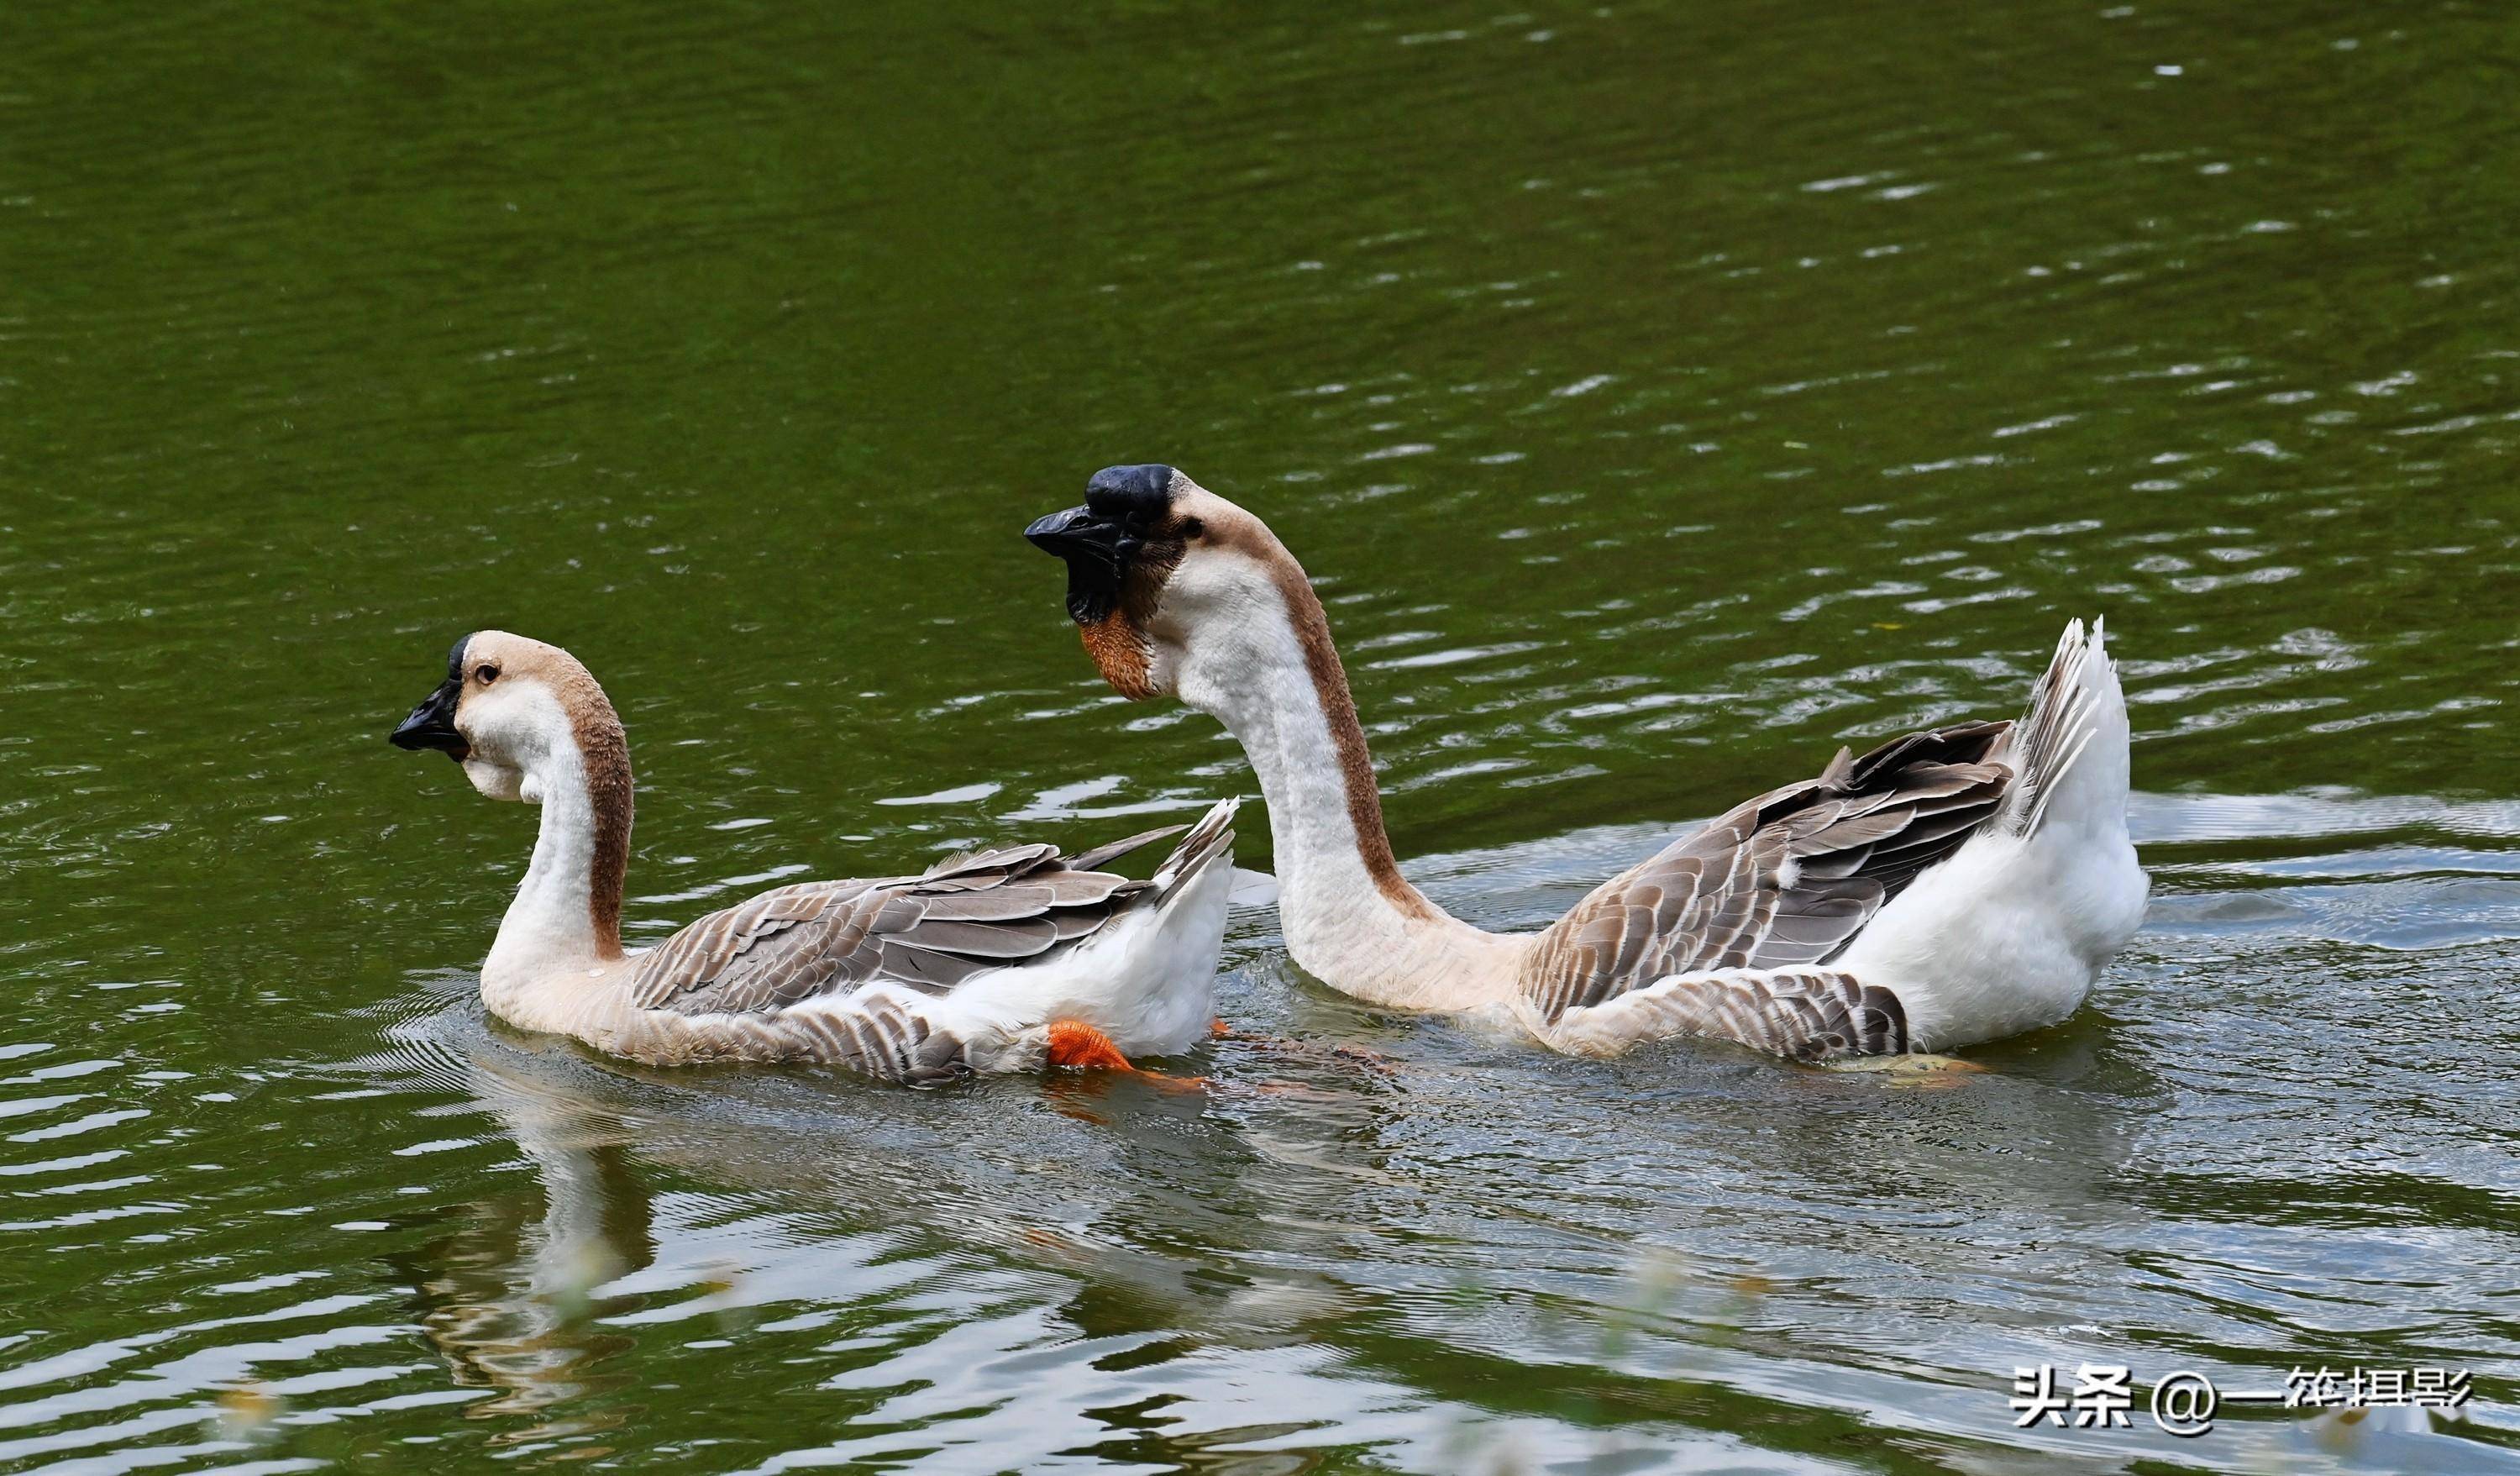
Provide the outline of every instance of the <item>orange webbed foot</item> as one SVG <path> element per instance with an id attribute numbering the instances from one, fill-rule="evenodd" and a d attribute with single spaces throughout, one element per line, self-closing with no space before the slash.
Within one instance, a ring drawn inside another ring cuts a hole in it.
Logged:
<path id="1" fill-rule="evenodd" d="M 1082 1021 L 1064 1019 L 1052 1022 L 1048 1028 L 1046 1062 L 1048 1066 L 1128 1071 L 1136 1069 L 1103 1031 Z"/>
<path id="2" fill-rule="evenodd" d="M 1048 1028 L 1045 1065 L 1133 1077 L 1152 1087 L 1173 1092 L 1202 1092 L 1209 1086 L 1205 1077 L 1182 1077 L 1135 1066 L 1104 1032 L 1080 1020 L 1064 1019 L 1052 1022 Z M 1109 1082 L 1111 1075 L 1088 1079 Z"/>

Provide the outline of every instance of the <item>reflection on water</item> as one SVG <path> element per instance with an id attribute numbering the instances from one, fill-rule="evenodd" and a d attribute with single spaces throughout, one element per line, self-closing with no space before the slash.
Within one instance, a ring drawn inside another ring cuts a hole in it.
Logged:
<path id="1" fill-rule="evenodd" d="M 69 0 L 13 28 L 0 68 L 0 1466 L 90 1472 L 503 1458 L 706 1468 L 2481 1471 L 2516 1467 L 2520 794 L 2510 779 L 2515 520 L 2512 29 L 2489 7 L 1800 8 L 1716 2 L 1515 12 L 890 7 L 341 15 L 310 6 L 115 8 Z M 2138 833 L 2158 879 L 2146 931 L 2075 1021 L 1978 1054 L 1992 1071 L 1936 1091 L 1675 1045 L 1603 1065 L 1357 1006 L 1290 970 L 1263 913 L 1238 921 L 1224 1003 L 1255 1036 L 1201 1052 L 1202 1095 L 1057 1080 L 903 1095 L 809 1072 L 622 1071 L 484 1023 L 471 982 L 531 828 L 380 741 L 454 634 L 492 624 L 566 643 L 606 679 L 637 748 L 641 937 L 784 877 L 889 872 L 1010 831 L 1083 844 L 1251 784 L 1236 750 L 1194 714 L 1120 704 L 1091 677 L 1019 523 L 1106 463 L 1161 459 L 1260 509 L 1319 576 L 1418 879 L 1481 924 L 1530 927 L 1671 832 L 1870 737 L 2014 704 L 2068 615 L 2107 614 L 2135 707 Z M 2243 1414 L 2204 1441 L 2011 1429 L 2010 1368 L 2091 1361 L 2265 1384 L 2293 1364 L 2472 1366 L 2481 1403 L 2450 1428 Z"/>
<path id="2" fill-rule="evenodd" d="M 484 1052 L 471 1061 L 468 1082 L 479 1106 L 495 1113 L 534 1170 L 539 1193 L 516 1192 L 476 1202 L 442 1237 L 396 1261 L 425 1307 L 420 1325 L 462 1385 L 502 1390 L 502 1396 L 470 1407 L 477 1414 L 525 1414 L 581 1400 L 624 1381 L 599 1372 L 604 1358 L 627 1350 L 627 1338 L 596 1332 L 596 1288 L 653 1262 L 650 1193 L 630 1164 L 625 1129 L 558 1082 L 541 1081 Z M 518 1439 L 546 1438 L 577 1427 L 566 1422 L 524 1427 Z"/>

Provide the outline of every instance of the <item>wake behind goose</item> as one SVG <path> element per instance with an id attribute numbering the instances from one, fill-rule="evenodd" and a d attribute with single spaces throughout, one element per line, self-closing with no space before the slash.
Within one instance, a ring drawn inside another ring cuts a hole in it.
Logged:
<path id="1" fill-rule="evenodd" d="M 485 629 L 455 644 L 444 682 L 391 735 L 398 747 L 445 751 L 483 795 L 542 806 L 533 858 L 479 973 L 484 1006 L 513 1025 L 573 1037 L 609 1053 L 661 1065 L 709 1060 L 831 1062 L 912 1085 L 1049 1064 L 1126 1067 L 1128 1054 L 1176 1054 L 1206 1035 L 1231 881 L 1234 799 L 1216 804 L 1180 840 L 1149 880 L 1129 879 L 1098 868 L 1186 827 L 1155 829 L 1070 858 L 1042 843 L 1002 847 L 943 862 L 915 876 L 788 884 L 699 919 L 646 952 L 625 953 L 618 933 L 633 806 L 627 739 L 613 708 L 584 665 L 556 646 Z"/>
<path id="2" fill-rule="evenodd" d="M 1378 1004 L 1442 1012 L 1505 1008 L 1538 1039 L 1562 1051 L 1605 1055 L 1656 1037 L 1710 1035 L 1803 1060 L 1951 1050 L 2052 1023 L 2071 1013 L 2140 922 L 2148 885 L 2126 830 L 2130 724 L 2101 628 L 2069 625 L 2021 720 L 1965 723 L 1896 738 L 1859 757 L 1843 749 L 1819 777 L 1762 793 L 1601 885 L 1544 932 L 1493 935 L 1443 913 L 1398 872 L 1361 726 L 1322 606 L 1301 567 L 1261 519 L 1165 465 L 1107 468 L 1090 480 L 1085 505 L 1036 520 L 1026 535 L 1068 564 L 1067 610 L 1107 682 L 1132 699 L 1170 694 L 1219 719 L 1244 747 L 1269 804 L 1284 935 L 1293 960 L 1333 987 Z"/>

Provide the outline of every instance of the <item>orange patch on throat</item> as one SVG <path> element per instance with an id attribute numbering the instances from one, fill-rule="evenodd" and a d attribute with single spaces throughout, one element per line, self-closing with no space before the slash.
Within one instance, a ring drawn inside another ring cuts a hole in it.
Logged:
<path id="1" fill-rule="evenodd" d="M 1052 1022 L 1048 1028 L 1047 1066 L 1093 1069 L 1132 1070 L 1132 1065 L 1104 1032 L 1081 1021 L 1060 1020 Z"/>
<path id="2" fill-rule="evenodd" d="M 1155 694 L 1150 672 L 1150 654 L 1147 638 L 1117 607 L 1100 621 L 1079 627 L 1082 645 L 1107 682 L 1116 692 L 1133 700 L 1143 700 Z"/>

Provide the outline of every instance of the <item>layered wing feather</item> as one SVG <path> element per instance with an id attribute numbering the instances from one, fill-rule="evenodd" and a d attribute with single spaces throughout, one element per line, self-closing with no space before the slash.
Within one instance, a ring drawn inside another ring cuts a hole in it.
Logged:
<path id="1" fill-rule="evenodd" d="M 1819 967 L 1776 970 L 1733 969 L 1662 978 L 1597 1006 L 1570 1009 L 1550 1033 L 1553 1045 L 1577 1052 L 1616 1053 L 1640 1039 L 1691 1035 L 1730 1040 L 1787 1058 L 1809 1061 L 1904 1052 L 1909 1047 L 1904 1006 L 1890 990 L 1866 986 L 1844 972 Z"/>
<path id="2" fill-rule="evenodd" d="M 941 863 L 920 876 L 804 883 L 775 889 L 693 922 L 639 959 L 630 988 L 638 1007 L 693 1014 L 770 1015 L 814 999 L 844 995 L 880 980 L 931 995 L 945 993 L 974 974 L 1049 955 L 1096 932 L 1161 881 L 1133 879 L 1092 869 L 1183 828 L 1153 830 L 1066 861 L 1049 844 L 1000 848 Z"/>
<path id="3" fill-rule="evenodd" d="M 881 1079 L 914 1086 L 937 1085 L 966 1078 L 974 1070 L 966 1042 L 950 1032 L 936 1029 L 908 997 L 879 991 L 857 1001 L 849 1009 L 730 1015 L 717 1021 L 703 1046 L 679 1059 L 722 1059 L 776 1061 L 806 1059 L 838 1064 Z"/>
<path id="4" fill-rule="evenodd" d="M 1821 776 L 1750 800 L 1597 889 L 1540 937 L 1524 963 L 1520 983 L 1526 1002 L 1545 1023 L 1678 976 L 1796 969 L 1804 976 L 1841 952 L 1886 902 L 1923 871 L 1949 856 L 2000 812 L 2014 771 L 1991 757 L 2011 724 L 1980 721 L 1896 738 L 1856 759 L 1843 749 Z M 1700 998 L 1712 1023 L 1774 1014 L 1770 1006 L 1716 1007 L 1747 985 L 1738 982 L 1676 992 L 1675 1006 Z M 1775 1050 L 1769 1042 L 1710 1027 L 1701 1031 Z M 1751 1033 L 1789 1041 L 1793 1034 L 1761 1028 Z M 1823 1021 L 1810 1027 L 1823 1036 L 1844 1026 Z M 1800 1004 L 1776 1018 L 1802 1018 Z"/>

